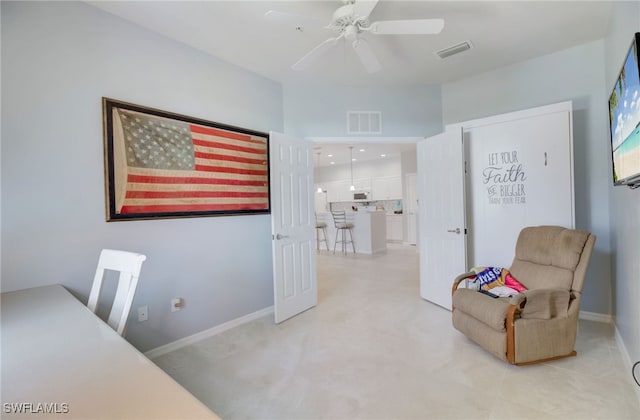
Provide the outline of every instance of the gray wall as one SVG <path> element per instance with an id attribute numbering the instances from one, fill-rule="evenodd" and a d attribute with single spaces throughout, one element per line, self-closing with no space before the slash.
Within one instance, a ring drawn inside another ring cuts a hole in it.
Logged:
<path id="1" fill-rule="evenodd" d="M 2 290 L 7 291 L 55 283 L 63 284 L 83 300 L 88 296 L 100 248 L 124 249 L 147 254 L 133 308 L 145 304 L 149 306 L 149 322 L 130 321 L 127 338 L 143 351 L 273 305 L 270 215 L 105 223 L 104 205 L 102 123 L 101 96 L 105 96 L 183 114 L 263 131 L 283 129 L 282 92 L 279 84 L 223 62 L 81 3 L 14 3 L 2 1 Z M 170 298 L 183 296 L 187 308 L 171 314 Z"/>
<path id="2" fill-rule="evenodd" d="M 439 133 L 442 128 L 442 119 L 440 86 L 400 86 L 372 88 L 353 86 L 283 85 L 285 133 L 301 137 L 340 137 L 347 136 L 346 111 L 382 111 L 382 137 L 403 137 L 427 136 Z"/>
<path id="3" fill-rule="evenodd" d="M 608 195 L 610 203 L 611 229 L 612 269 L 614 281 L 614 313 L 618 330 L 632 361 L 640 361 L 640 215 L 640 189 L 631 190 L 626 187 L 613 187 L 610 181 Z M 631 41 L 633 33 L 640 31 L 640 2 L 615 2 L 609 33 L 605 40 L 606 94 L 608 95 L 616 79 Z"/>
<path id="4" fill-rule="evenodd" d="M 607 199 L 610 179 L 607 131 L 608 116 L 604 91 L 604 41 L 600 40 L 566 50 L 444 85 L 442 89 L 443 107 L 443 116 L 445 124 L 457 122 L 569 100 L 573 101 L 575 200 L 577 228 L 589 230 L 597 235 L 596 246 L 587 276 L 581 310 L 603 314 L 612 314 L 611 250 L 609 232 L 609 204 Z"/>

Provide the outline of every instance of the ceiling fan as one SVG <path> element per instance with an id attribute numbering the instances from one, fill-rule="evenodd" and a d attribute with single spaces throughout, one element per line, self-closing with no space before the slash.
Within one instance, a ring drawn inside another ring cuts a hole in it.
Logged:
<path id="1" fill-rule="evenodd" d="M 375 73 L 381 69 L 381 65 L 366 40 L 360 36 L 366 32 L 378 35 L 430 34 L 440 33 L 444 26 L 444 19 L 423 19 L 393 20 L 370 22 L 369 17 L 379 0 L 343 0 L 344 5 L 338 8 L 333 14 L 332 21 L 324 28 L 336 31 L 338 35 L 326 40 L 314 48 L 291 66 L 293 70 L 299 71 L 304 69 L 335 46 L 342 38 L 350 42 L 358 57 L 368 73 Z M 312 24 L 320 24 L 318 19 L 305 16 L 271 10 L 265 13 L 265 18 L 274 21 L 293 22 L 298 27 L 302 27 L 305 23 Z"/>

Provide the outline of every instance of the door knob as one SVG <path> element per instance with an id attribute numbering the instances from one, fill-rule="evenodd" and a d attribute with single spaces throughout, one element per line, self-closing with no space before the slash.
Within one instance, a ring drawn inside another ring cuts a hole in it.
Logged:
<path id="1" fill-rule="evenodd" d="M 286 235 L 282 235 L 278 233 L 277 235 L 276 233 L 275 239 L 278 240 L 286 238 L 288 238 L 290 237 Z"/>
<path id="2" fill-rule="evenodd" d="M 456 229 L 447 230 L 447 232 L 453 233 L 460 234 L 461 231 L 460 228 L 456 228 Z"/>

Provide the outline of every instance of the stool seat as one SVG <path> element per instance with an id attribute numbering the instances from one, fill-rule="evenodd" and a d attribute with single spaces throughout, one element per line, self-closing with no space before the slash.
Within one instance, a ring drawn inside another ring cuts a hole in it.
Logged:
<path id="1" fill-rule="evenodd" d="M 335 227 L 339 229 L 351 229 L 355 226 L 351 223 L 336 223 Z"/>

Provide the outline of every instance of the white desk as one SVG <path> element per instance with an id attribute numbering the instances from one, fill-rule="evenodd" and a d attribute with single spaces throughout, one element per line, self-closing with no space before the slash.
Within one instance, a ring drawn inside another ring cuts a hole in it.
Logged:
<path id="1" fill-rule="evenodd" d="M 217 419 L 216 415 L 97 317 L 61 286 L 47 286 L 2 294 L 1 307 L 1 397 L 0 418 L 62 419 Z M 57 403 L 58 414 L 27 413 L 12 415 L 6 403 L 32 403 L 33 407 L 26 411 L 36 411 L 38 403 Z M 65 407 L 67 403 L 68 413 L 64 414 Z"/>

